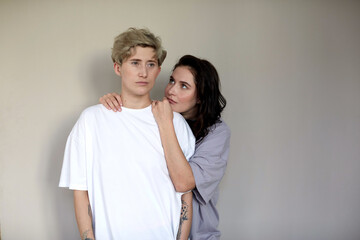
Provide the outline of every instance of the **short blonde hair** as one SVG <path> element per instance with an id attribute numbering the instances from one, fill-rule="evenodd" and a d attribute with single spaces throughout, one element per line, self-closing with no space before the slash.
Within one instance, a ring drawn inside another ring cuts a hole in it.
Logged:
<path id="1" fill-rule="evenodd" d="M 163 48 L 161 44 L 161 40 L 160 37 L 156 36 L 147 29 L 128 28 L 128 30 L 122 33 L 115 38 L 112 50 L 112 55 L 111 55 L 113 62 L 121 65 L 123 61 L 130 57 L 132 53 L 132 49 L 137 46 L 146 47 L 150 47 L 154 49 L 156 57 L 158 61 L 160 67 L 166 57 L 167 53 Z"/>

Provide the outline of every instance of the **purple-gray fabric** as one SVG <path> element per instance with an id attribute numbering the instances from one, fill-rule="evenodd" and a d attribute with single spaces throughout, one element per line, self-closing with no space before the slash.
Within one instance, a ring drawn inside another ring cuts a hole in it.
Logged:
<path id="1" fill-rule="evenodd" d="M 219 184 L 223 176 L 224 176 L 229 154 L 230 140 L 230 130 L 224 121 L 213 125 L 208 135 L 200 143 L 196 144 L 194 155 L 190 158 L 189 163 L 192 169 L 195 179 L 196 187 L 193 191 L 193 215 L 192 226 L 190 236 L 190 240 L 205 240 L 220 239 L 220 231 L 218 230 L 219 216 L 216 207 L 219 195 Z"/>

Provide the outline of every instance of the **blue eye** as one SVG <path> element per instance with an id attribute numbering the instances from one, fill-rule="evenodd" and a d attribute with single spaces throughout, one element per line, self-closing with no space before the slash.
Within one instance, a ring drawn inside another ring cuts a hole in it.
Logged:
<path id="1" fill-rule="evenodd" d="M 155 63 L 149 63 L 148 66 L 149 67 L 151 68 L 156 66 Z"/>
<path id="2" fill-rule="evenodd" d="M 183 85 L 182 83 L 181 88 L 185 89 L 189 88 L 184 84 Z"/>
<path id="3" fill-rule="evenodd" d="M 138 65 L 138 62 L 136 61 L 132 61 L 131 64 L 134 65 Z"/>

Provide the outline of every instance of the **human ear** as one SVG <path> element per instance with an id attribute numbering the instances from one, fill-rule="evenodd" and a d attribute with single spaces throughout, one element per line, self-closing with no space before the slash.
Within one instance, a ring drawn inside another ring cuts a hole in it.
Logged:
<path id="1" fill-rule="evenodd" d="M 114 71 L 116 74 L 117 75 L 121 77 L 121 72 L 120 68 L 121 68 L 119 64 L 115 62 L 113 68 L 114 66 Z"/>

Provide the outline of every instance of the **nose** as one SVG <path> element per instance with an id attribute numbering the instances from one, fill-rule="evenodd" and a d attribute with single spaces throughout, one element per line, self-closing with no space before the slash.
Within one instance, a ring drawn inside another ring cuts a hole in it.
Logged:
<path id="1" fill-rule="evenodd" d="M 149 70 L 147 69 L 146 65 L 141 65 L 139 71 L 139 76 L 146 78 L 148 73 L 147 71 Z"/>
<path id="2" fill-rule="evenodd" d="M 175 95 L 175 89 L 174 85 L 168 85 L 168 89 L 166 90 L 168 90 L 168 94 L 171 95 Z"/>

